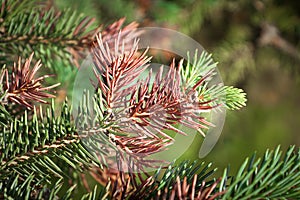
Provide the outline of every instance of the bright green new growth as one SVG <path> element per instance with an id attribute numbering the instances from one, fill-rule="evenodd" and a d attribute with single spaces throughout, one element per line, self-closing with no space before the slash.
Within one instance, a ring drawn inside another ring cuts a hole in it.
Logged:
<path id="1" fill-rule="evenodd" d="M 210 100 L 217 99 L 214 103 L 215 105 L 222 104 L 228 109 L 232 110 L 236 110 L 241 108 L 246 105 L 246 93 L 242 89 L 236 88 L 232 86 L 225 86 L 221 82 L 217 84 L 212 84 L 208 82 L 201 87 L 198 88 L 198 98 L 206 100 Z M 192 60 L 188 52 L 188 60 L 186 64 L 183 68 L 185 69 L 181 71 L 183 83 L 188 83 L 182 87 L 186 88 L 190 88 L 199 80 L 206 75 L 210 73 L 212 77 L 216 75 L 217 71 L 216 72 L 217 63 L 212 60 L 212 55 L 204 51 L 203 51 L 198 59 L 198 51 L 196 51 Z"/>

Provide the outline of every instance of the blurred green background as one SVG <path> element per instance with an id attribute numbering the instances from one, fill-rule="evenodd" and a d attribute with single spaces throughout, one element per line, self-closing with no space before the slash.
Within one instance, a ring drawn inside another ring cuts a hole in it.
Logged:
<path id="1" fill-rule="evenodd" d="M 289 0 L 285 1 L 273 0 L 241 0 L 237 1 L 213 0 L 130 0 L 66 0 L 62 1 L 56 0 L 51 3 L 60 9 L 69 8 L 77 10 L 85 15 L 95 17 L 98 24 L 108 24 L 124 16 L 127 18 L 127 23 L 137 20 L 142 26 L 154 26 L 171 28 L 186 34 L 195 39 L 209 52 L 213 54 L 214 59 L 219 63 L 218 67 L 222 76 L 225 85 L 233 85 L 246 90 L 248 101 L 246 107 L 239 111 L 227 112 L 225 125 L 221 136 L 213 150 L 203 160 L 214 163 L 220 174 L 223 168 L 230 164 L 231 170 L 235 171 L 245 158 L 255 151 L 260 155 L 268 148 L 273 148 L 279 144 L 284 148 L 293 144 L 300 145 L 299 129 L 300 119 L 300 1 Z M 185 158 L 197 159 L 201 141 L 195 140 L 190 151 L 185 154 Z"/>

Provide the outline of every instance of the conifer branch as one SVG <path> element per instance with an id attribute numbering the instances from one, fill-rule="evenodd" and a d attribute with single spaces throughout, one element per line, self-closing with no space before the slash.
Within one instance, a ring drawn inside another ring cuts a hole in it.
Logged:
<path id="1" fill-rule="evenodd" d="M 133 158 L 141 164 L 147 166 L 149 161 L 143 162 L 145 155 L 149 155 L 163 150 L 173 139 L 162 131 L 165 130 L 171 130 L 186 135 L 181 131 L 177 129 L 172 125 L 179 123 L 197 130 L 204 134 L 201 129 L 211 124 L 203 117 L 197 114 L 203 110 L 209 110 L 214 107 L 207 104 L 214 100 L 200 102 L 190 97 L 195 95 L 197 86 L 198 87 L 204 83 L 209 74 L 198 80 L 192 88 L 189 88 L 186 95 L 181 90 L 180 65 L 177 70 L 173 61 L 165 77 L 162 76 L 163 72 L 162 67 L 157 75 L 154 84 L 150 85 L 151 71 L 148 77 L 145 84 L 137 80 L 140 74 L 146 69 L 147 65 L 151 58 L 146 56 L 146 51 L 141 54 L 137 55 L 138 44 L 136 40 L 131 39 L 132 43 L 125 46 L 132 46 L 130 52 L 125 52 L 124 41 L 120 42 L 121 30 L 113 46 L 108 43 L 103 41 L 101 35 L 98 36 L 92 50 L 95 66 L 94 71 L 98 80 L 99 88 L 103 96 L 105 103 L 107 114 L 112 116 L 112 120 L 117 126 L 115 130 L 107 130 L 129 135 L 127 136 L 121 136 L 111 133 L 110 137 L 120 150 L 121 157 L 126 160 L 126 154 L 130 156 L 129 160 Z M 193 120 L 197 118 L 198 122 Z M 158 135 L 162 136 L 161 140 Z"/>
<path id="2" fill-rule="evenodd" d="M 224 180 L 220 188 L 226 188 L 226 192 L 222 198 L 223 199 L 288 199 L 298 199 L 300 195 L 300 173 L 299 169 L 300 165 L 299 161 L 300 157 L 300 150 L 295 148 L 295 146 L 290 146 L 284 154 L 280 149 L 280 145 L 274 150 L 267 150 L 261 158 L 257 158 L 255 153 L 249 160 L 248 157 L 240 167 L 236 175 L 231 178 L 228 177 L 228 170 L 225 170 L 223 180 Z M 227 182 L 228 186 L 225 185 Z"/>
<path id="3" fill-rule="evenodd" d="M 245 106 L 247 101 L 246 97 L 246 93 L 241 89 L 230 86 L 225 86 L 221 83 L 213 85 L 208 85 L 208 82 L 198 86 L 195 96 L 200 102 L 207 101 L 211 101 L 210 105 L 214 106 L 222 104 L 228 109 L 233 110 L 237 110 Z M 198 81 L 202 77 L 207 73 L 211 72 L 211 77 L 207 77 L 209 78 L 213 77 L 216 73 L 215 68 L 217 67 L 217 63 L 213 61 L 212 56 L 206 52 L 202 52 L 198 58 L 198 51 L 195 51 L 193 59 L 188 52 L 188 59 L 186 65 L 184 65 L 186 69 L 181 71 L 184 87 L 185 89 L 189 88 Z"/>
<path id="4" fill-rule="evenodd" d="M 50 68 L 55 64 L 55 60 L 59 59 L 66 64 L 79 66 L 79 61 L 86 56 L 86 54 L 95 39 L 96 34 L 102 29 L 102 26 L 94 26 L 95 18 L 83 17 L 77 13 L 71 10 L 65 10 L 62 12 L 56 11 L 52 8 L 48 9 L 42 4 L 27 0 L 26 1 L 2 0 L 0 14 L 0 50 L 2 50 L 0 64 L 11 62 L 16 54 L 21 54 L 28 56 L 33 50 L 37 54 L 45 65 Z M 126 18 L 122 18 L 102 31 L 103 40 L 110 43 L 114 41 L 120 29 L 124 24 Z M 136 31 L 138 24 L 134 22 L 123 27 L 123 34 L 121 38 L 137 37 L 141 32 Z"/>
<path id="5" fill-rule="evenodd" d="M 176 165 L 171 165 L 163 172 L 159 170 L 151 177 L 145 180 L 139 187 L 136 191 L 131 194 L 130 198 L 138 198 L 140 195 L 148 199 L 195 199 L 199 200 L 212 199 L 216 199 L 222 195 L 225 191 L 218 191 L 217 187 L 221 179 L 217 180 L 212 179 L 209 181 L 207 181 L 208 177 L 212 175 L 217 169 L 210 170 L 211 164 L 205 164 L 204 162 L 200 164 L 196 162 L 192 163 L 185 161 L 180 164 Z M 162 176 L 162 178 L 158 177 Z"/>
<path id="6" fill-rule="evenodd" d="M 0 194 L 9 195 L 16 195 L 13 197 L 23 198 L 27 195 L 37 195 L 41 197 L 46 192 L 49 196 L 49 192 L 54 194 L 46 198 L 53 199 L 56 193 L 60 190 L 62 183 L 66 184 L 70 176 L 62 169 L 66 167 L 74 169 L 76 173 L 81 173 L 93 166 L 101 166 L 100 162 L 95 156 L 91 154 L 81 141 L 71 121 L 71 111 L 66 102 L 62 108 L 61 116 L 54 116 L 54 104 L 44 112 L 40 109 L 39 115 L 34 109 L 34 115 L 32 119 L 28 119 L 26 111 L 20 119 L 14 119 L 7 127 L 1 127 L 0 142 Z M 56 180 L 59 182 L 59 188 L 52 187 Z M 6 187 L 12 184 L 14 182 L 15 187 Z M 71 194 L 72 190 L 66 193 Z"/>
<path id="7" fill-rule="evenodd" d="M 114 48 L 106 42 L 102 40 L 101 35 L 97 36 L 97 43 L 93 43 L 94 46 L 92 50 L 95 66 L 94 70 L 96 75 L 98 79 L 99 87 L 101 90 L 107 103 L 108 109 L 112 109 L 120 107 L 124 100 L 132 91 L 135 86 L 127 87 L 129 88 L 124 89 L 124 87 L 129 85 L 144 71 L 147 66 L 147 62 L 151 59 L 145 55 L 146 51 L 141 55 L 139 57 L 135 57 L 138 50 L 137 41 L 133 41 L 132 47 L 128 53 L 125 52 L 125 41 L 120 41 L 121 33 L 118 37 L 114 42 Z"/>
<path id="8" fill-rule="evenodd" d="M 63 12 L 54 11 L 54 9 L 47 10 L 46 8 L 33 1 L 24 1 L 2 0 L 2 7 L 0 15 L 1 16 L 0 31 L 1 35 L 0 44 L 0 49 L 3 50 L 1 55 L 1 62 L 11 62 L 16 54 L 21 53 L 27 57 L 33 50 L 39 56 L 44 64 L 50 68 L 53 63 L 53 58 L 60 58 L 63 62 L 67 62 L 69 64 L 78 64 L 79 54 L 81 57 L 87 47 L 88 48 L 95 34 L 100 28 L 90 29 L 95 19 L 86 17 L 78 17 L 77 13 L 70 10 L 67 10 Z M 26 2 L 29 2 L 30 8 L 27 7 Z"/>
<path id="9" fill-rule="evenodd" d="M 42 65 L 39 60 L 35 65 L 31 71 L 30 67 L 33 56 L 33 52 L 28 59 L 23 63 L 21 63 L 21 59 L 20 57 L 18 63 L 14 63 L 14 66 L 12 67 L 12 71 L 9 75 L 9 71 L 7 68 L 3 70 L 0 76 L 1 85 L 2 91 L 6 91 L 3 93 L 2 102 L 3 104 L 7 104 L 6 100 L 12 102 L 25 106 L 29 109 L 33 108 L 32 102 L 48 103 L 44 98 L 54 98 L 55 96 L 51 94 L 44 92 L 58 86 L 60 84 L 51 85 L 53 86 L 43 87 L 41 83 L 47 78 L 49 77 L 49 75 L 45 75 L 38 78 L 34 78 L 36 74 Z"/>
<path id="10" fill-rule="evenodd" d="M 0 103 L 0 125 L 5 126 L 6 126 L 6 125 L 9 121 L 10 119 L 11 121 L 11 117 L 9 113 L 6 109 L 4 105 L 5 104 Z M 0 102 L 3 102 L 6 94 L 3 90 L 1 85 L 0 87 L 0 94 L 3 94 L 0 97 Z"/>
<path id="11" fill-rule="evenodd" d="M 133 28 L 131 36 L 124 34 L 121 28 L 117 36 L 116 33 L 109 41 L 105 41 L 100 33 L 96 36 L 97 40 L 93 43 L 92 54 L 94 65 L 94 72 L 98 80 L 95 89 L 101 91 L 100 96 L 103 102 L 98 110 L 98 116 L 102 116 L 103 124 L 114 124 L 105 130 L 99 130 L 98 133 L 109 137 L 109 143 L 117 147 L 116 155 L 120 156 L 121 162 L 127 163 L 129 168 L 136 165 L 137 169 L 143 171 L 143 166 L 155 166 L 153 161 L 145 159 L 151 155 L 164 150 L 168 146 L 172 144 L 173 138 L 163 131 L 170 130 L 185 135 L 187 134 L 175 127 L 180 124 L 190 128 L 198 130 L 204 137 L 206 135 L 202 129 L 207 129 L 211 124 L 200 114 L 219 106 L 223 99 L 216 95 L 206 85 L 214 74 L 216 65 L 212 60 L 210 55 L 202 53 L 198 62 L 197 51 L 193 64 L 189 60 L 185 68 L 181 60 L 176 67 L 175 61 L 166 69 L 161 68 L 155 77 L 153 83 L 150 82 L 152 75 L 151 70 L 146 80 L 140 80 L 139 77 L 143 71 L 145 71 L 151 58 L 146 56 L 147 50 L 141 53 L 138 52 L 138 40 L 132 36 L 136 36 Z M 230 105 L 238 101 L 236 108 L 240 108 L 246 99 L 242 94 L 240 99 L 231 98 Z M 230 95 L 243 93 L 240 90 L 236 90 Z M 121 26 L 113 24 L 106 30 L 110 30 L 110 27 L 119 27 Z M 198 96 L 199 91 L 206 94 Z M 92 125 L 88 131 L 92 131 L 93 127 Z M 221 90 L 226 91 L 225 86 Z"/>
<path id="12" fill-rule="evenodd" d="M 147 173 L 145 168 L 159 168 L 165 161 L 149 159 L 150 156 L 166 149 L 167 146 L 172 144 L 174 139 L 164 131 L 169 130 L 185 135 L 186 133 L 177 128 L 178 123 L 197 130 L 205 136 L 203 129 L 213 125 L 202 115 L 204 111 L 210 111 L 221 104 L 222 98 L 212 96 L 221 91 L 206 87 L 213 75 L 216 66 L 207 54 L 201 54 L 199 62 L 189 63 L 185 67 L 182 60 L 177 65 L 174 60 L 168 67 L 160 70 L 151 84 L 152 71 L 144 81 L 139 78 L 152 58 L 147 56 L 147 50 L 139 53 L 137 36 L 142 33 L 137 30 L 137 22 L 123 27 L 124 19 L 118 21 L 96 35 L 96 30 L 86 31 L 92 22 L 88 17 L 78 21 L 74 14 L 57 13 L 52 10 L 38 13 L 38 8 L 29 12 L 15 13 L 12 17 L 30 29 L 24 31 L 28 35 L 23 38 L 21 29 L 11 22 L 0 22 L 2 41 L 12 51 L 16 46 L 8 46 L 16 41 L 23 49 L 39 48 L 36 53 L 48 57 L 53 50 L 51 44 L 55 43 L 62 48 L 55 55 L 67 60 L 65 49 L 72 49 L 68 53 L 76 57 L 76 52 L 88 48 L 91 52 L 95 66 L 94 71 L 98 81 L 95 86 L 96 94 L 92 100 L 94 105 L 90 106 L 87 92 L 78 108 L 78 116 L 75 120 L 71 116 L 71 109 L 67 103 L 63 104 L 60 115 L 55 114 L 54 102 L 45 110 L 34 106 L 34 102 L 46 103 L 45 98 L 53 98 L 54 95 L 44 92 L 58 85 L 45 87 L 40 84 L 49 76 L 34 77 L 41 66 L 40 60 L 30 70 L 33 54 L 22 64 L 21 58 L 13 67 L 11 71 L 5 67 L 0 76 L 1 84 L 1 123 L 6 125 L 0 127 L 0 193 L 7 197 L 15 194 L 16 198 L 30 197 L 55 199 L 60 189 L 71 177 L 67 169 L 79 175 L 87 171 L 103 186 L 100 190 L 103 196 L 123 199 L 136 197 L 141 194 L 154 198 L 162 196 L 166 198 L 188 198 L 207 199 L 219 196 L 225 191 L 217 191 L 219 182 L 215 180 L 209 181 L 204 180 L 215 170 L 207 172 L 208 166 L 197 166 L 184 163 L 178 167 L 173 166 L 169 167 L 160 181 L 158 178 L 159 170 L 154 177 Z M 23 105 L 32 110 L 32 112 L 26 111 L 17 118 L 8 120 L 9 114 L 4 111 L 8 101 Z M 239 108 L 244 105 L 245 98 L 240 90 L 229 89 L 231 108 Z M 5 20 L 10 7 L 1 3 L 1 17 Z M 71 186 L 63 198 L 70 198 L 76 186 L 71 182 Z M 97 188 L 94 186 L 94 190 L 82 198 L 96 198 Z M 109 168 L 111 163 L 117 170 L 113 171 Z M 37 26 L 38 20 L 42 21 L 42 25 Z M 21 43 L 28 42 L 29 47 Z M 17 2 L 16 7 L 23 5 Z M 10 183 L 14 187 L 6 187 Z M 201 172 L 195 172 L 202 167 Z M 109 177 L 103 179 L 104 174 Z M 40 50 L 44 47 L 48 50 Z"/>

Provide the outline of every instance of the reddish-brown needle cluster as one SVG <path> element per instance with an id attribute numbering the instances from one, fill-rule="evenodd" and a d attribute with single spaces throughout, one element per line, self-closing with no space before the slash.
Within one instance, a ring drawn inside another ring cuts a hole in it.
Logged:
<path id="1" fill-rule="evenodd" d="M 43 87 L 41 83 L 43 82 L 45 78 L 49 77 L 51 75 L 46 75 L 36 78 L 35 79 L 35 75 L 42 65 L 39 60 L 35 65 L 31 71 L 30 67 L 33 56 L 33 52 L 28 59 L 22 64 L 20 57 L 18 63 L 14 63 L 11 74 L 8 69 L 4 69 L 0 75 L 0 79 L 2 84 L 2 88 L 6 93 L 5 98 L 9 101 L 26 106 L 29 110 L 33 108 L 32 102 L 48 103 L 44 98 L 54 98 L 55 96 L 46 92 L 46 91 L 59 85 L 60 84 L 51 85 L 53 86 Z"/>
<path id="2" fill-rule="evenodd" d="M 138 41 L 137 36 L 141 33 L 136 30 L 136 24 L 131 24 L 120 30 L 123 21 L 118 21 L 107 28 L 104 32 L 97 35 L 92 48 L 92 54 L 94 65 L 94 72 L 98 81 L 97 88 L 101 89 L 102 97 L 105 101 L 106 111 L 105 115 L 111 115 L 108 119 L 116 125 L 112 130 L 108 130 L 110 137 L 120 151 L 118 154 L 122 160 L 137 160 L 137 163 L 147 166 L 150 161 L 145 158 L 164 149 L 173 142 L 173 138 L 164 131 L 168 130 L 185 135 L 187 135 L 180 129 L 180 125 L 194 129 L 198 131 L 204 135 L 203 129 L 211 125 L 201 114 L 202 111 L 211 110 L 214 106 L 210 103 L 214 100 L 207 101 L 199 100 L 197 96 L 197 88 L 203 86 L 206 80 L 211 75 L 209 72 L 206 76 L 200 77 L 193 87 L 189 88 L 183 88 L 182 80 L 181 75 L 181 70 L 183 70 L 183 60 L 176 64 L 174 59 L 169 67 L 162 66 L 155 76 L 150 69 L 147 78 L 142 79 L 141 74 L 148 69 L 151 58 L 147 56 L 147 48 L 144 52 L 139 52 Z"/>

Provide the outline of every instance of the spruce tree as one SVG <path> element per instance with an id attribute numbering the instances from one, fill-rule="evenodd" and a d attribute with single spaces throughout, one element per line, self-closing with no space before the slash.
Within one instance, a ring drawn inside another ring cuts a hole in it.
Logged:
<path id="1" fill-rule="evenodd" d="M 146 50 L 142 51 L 138 49 L 140 33 L 136 21 L 126 25 L 124 17 L 107 26 L 93 24 L 94 18 L 82 17 L 72 10 L 59 11 L 39 1 L 27 0 L 0 0 L 0 62 L 3 66 L 0 76 L 0 111 L 0 199 L 273 199 L 296 199 L 300 197 L 299 151 L 293 146 L 283 153 L 279 147 L 273 151 L 267 150 L 263 157 L 256 159 L 255 154 L 241 165 L 237 174 L 230 174 L 229 168 L 225 169 L 222 177 L 213 178 L 215 170 L 210 163 L 187 161 L 166 164 L 159 160 L 152 160 L 150 156 L 163 151 L 173 142 L 172 134 L 190 134 L 181 130 L 178 124 L 197 131 L 205 137 L 207 127 L 212 126 L 202 110 L 211 110 L 222 105 L 231 110 L 237 110 L 245 106 L 246 96 L 243 90 L 229 86 L 207 84 L 216 71 L 216 64 L 208 53 L 195 54 L 194 60 L 180 61 L 173 60 L 167 67 L 162 67 L 155 76 L 150 71 L 144 80 L 138 80 L 142 72 L 146 70 L 151 59 Z M 93 91 L 85 91 L 78 106 L 74 109 L 67 98 L 61 103 L 55 95 L 55 90 L 61 86 L 55 77 L 66 82 L 72 82 L 80 64 L 86 53 L 90 53 L 94 64 L 92 69 L 97 81 L 93 83 Z M 153 168 L 154 172 L 149 173 L 145 168 Z M 66 71 L 72 75 L 63 77 Z M 94 94 L 90 100 L 89 92 Z M 72 115 L 75 109 L 77 116 Z"/>

